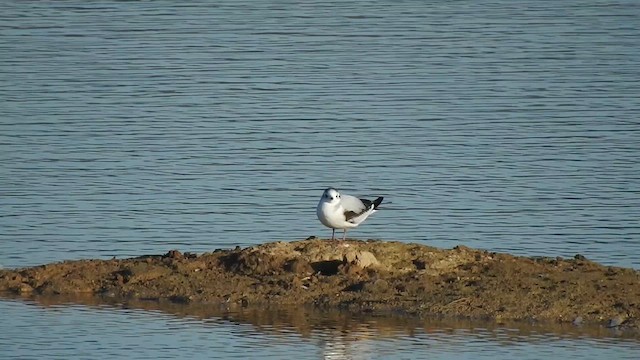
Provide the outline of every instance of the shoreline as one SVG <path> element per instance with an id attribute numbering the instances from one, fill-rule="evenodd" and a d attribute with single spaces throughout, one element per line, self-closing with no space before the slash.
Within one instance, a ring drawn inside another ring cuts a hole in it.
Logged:
<path id="1" fill-rule="evenodd" d="M 321 309 L 338 309 L 366 313 L 398 312 L 419 317 L 457 317 L 502 323 L 513 321 L 578 325 L 594 325 L 640 333 L 640 272 L 633 269 L 600 265 L 579 255 L 571 259 L 522 257 L 459 246 L 452 249 L 441 249 L 422 245 L 389 241 L 356 240 L 334 241 L 310 238 L 300 241 L 267 243 L 242 249 L 218 249 L 211 253 L 196 254 L 171 251 L 163 255 L 154 255 L 125 259 L 67 261 L 18 269 L 0 269 L 0 292 L 23 298 L 47 296 L 58 297 L 77 295 L 107 298 L 165 302 L 188 305 L 207 304 L 227 304 L 243 307 L 266 305 L 280 306 L 303 305 Z"/>

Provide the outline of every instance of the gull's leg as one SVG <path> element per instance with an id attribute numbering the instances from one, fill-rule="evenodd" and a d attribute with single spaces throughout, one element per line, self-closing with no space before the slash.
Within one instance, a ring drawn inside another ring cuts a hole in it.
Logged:
<path id="1" fill-rule="evenodd" d="M 344 229 L 343 240 L 342 238 L 343 241 L 347 239 L 346 238 L 347 229 L 346 228 Z"/>
<path id="2" fill-rule="evenodd" d="M 332 229 L 332 236 L 331 240 L 335 240 L 335 229 Z"/>

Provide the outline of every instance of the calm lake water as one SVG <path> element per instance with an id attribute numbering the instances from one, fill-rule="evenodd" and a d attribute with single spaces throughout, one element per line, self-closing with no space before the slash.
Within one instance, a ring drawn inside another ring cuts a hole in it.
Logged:
<path id="1" fill-rule="evenodd" d="M 576 254 L 610 265 L 640 268 L 640 5 L 637 1 L 568 1 L 557 2 L 469 1 L 427 3 L 420 1 L 263 2 L 253 1 L 189 2 L 2 2 L 0 14 L 0 267 L 14 268 L 70 259 L 124 257 L 162 253 L 172 249 L 201 252 L 278 240 L 288 241 L 331 234 L 315 218 L 315 206 L 324 188 L 332 186 L 351 194 L 368 197 L 382 195 L 389 203 L 350 236 L 412 242 L 448 248 L 460 245 L 530 256 L 572 256 Z M 0 303 L 4 320 L 0 343 L 8 343 L 25 358 L 39 358 L 63 337 L 69 338 L 56 357 L 105 355 L 155 358 L 187 354 L 214 357 L 213 347 L 225 346 L 227 356 L 299 354 L 305 348 L 310 358 L 321 358 L 317 343 L 324 337 L 322 329 L 303 340 L 294 333 L 263 332 L 241 324 L 177 319 L 164 313 L 75 306 L 51 309 L 5 301 Z M 451 339 L 460 346 L 440 345 L 441 338 L 424 335 L 372 337 L 365 343 L 383 357 L 404 358 L 440 356 L 526 357 L 613 356 L 628 347 L 611 340 L 599 343 L 597 352 L 589 352 L 596 340 L 531 338 L 508 344 L 460 331 Z M 112 353 L 127 333 L 142 334 L 137 353 Z M 20 343 L 15 328 L 41 338 L 41 342 Z M 384 352 L 405 347 L 409 353 Z"/>
<path id="2" fill-rule="evenodd" d="M 13 334 L 0 349 L 0 358 L 60 358 L 124 358 L 147 359 L 168 358 L 211 359 L 282 359 L 286 358 L 305 359 L 532 359 L 550 358 L 567 359 L 637 359 L 640 352 L 640 341 L 605 329 L 559 328 L 534 326 L 505 326 L 457 321 L 424 321 L 398 316 L 378 317 L 348 314 L 335 311 L 321 312 L 304 309 L 275 310 L 255 309 L 225 310 L 209 305 L 201 309 L 185 308 L 179 305 L 167 307 L 118 305 L 79 305 L 75 304 L 1 301 L 0 312 L 13 314 L 11 323 L 0 322 L 0 334 Z"/>

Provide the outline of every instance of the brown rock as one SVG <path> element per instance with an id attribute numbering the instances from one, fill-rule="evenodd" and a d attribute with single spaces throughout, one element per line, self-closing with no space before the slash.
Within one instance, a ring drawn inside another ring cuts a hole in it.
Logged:
<path id="1" fill-rule="evenodd" d="M 372 253 L 368 251 L 352 251 L 344 255 L 343 262 L 354 265 L 364 269 L 368 267 L 381 265 L 380 263 Z"/>
<path id="2" fill-rule="evenodd" d="M 28 284 L 24 283 L 23 283 L 17 288 L 18 292 L 23 293 L 30 293 L 34 291 L 33 287 Z"/>
<path id="3" fill-rule="evenodd" d="M 578 317 L 585 326 L 594 323 L 619 329 L 640 328 L 640 274 L 637 270 L 603 266 L 585 259 L 529 258 L 480 251 L 464 247 L 448 250 L 399 242 L 349 240 L 344 242 L 311 239 L 302 241 L 269 243 L 242 249 L 220 250 L 195 256 L 185 256 L 177 251 L 162 255 L 123 259 L 69 261 L 16 270 L 0 269 L 0 295 L 8 291 L 30 297 L 51 294 L 68 296 L 81 293 L 100 295 L 107 294 L 112 300 L 123 297 L 172 301 L 182 300 L 190 304 L 241 303 L 243 298 L 248 304 L 261 306 L 314 304 L 323 307 L 343 307 L 370 311 L 385 310 L 400 310 L 411 313 L 507 320 L 529 320 L 571 323 Z"/>
<path id="4" fill-rule="evenodd" d="M 311 266 L 308 261 L 307 262 L 306 260 L 299 258 L 289 261 L 285 266 L 286 270 L 298 274 L 310 274 L 314 272 L 313 268 Z"/>

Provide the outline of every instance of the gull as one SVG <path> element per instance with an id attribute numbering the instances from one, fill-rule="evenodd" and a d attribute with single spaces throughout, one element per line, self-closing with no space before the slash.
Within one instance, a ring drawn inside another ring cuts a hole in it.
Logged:
<path id="1" fill-rule="evenodd" d="M 377 211 L 378 207 L 383 201 L 383 197 L 379 197 L 373 201 L 362 199 L 349 195 L 341 194 L 334 188 L 327 188 L 323 193 L 317 207 L 317 217 L 322 224 L 332 229 L 332 240 L 335 240 L 335 229 L 344 229 L 343 240 L 345 240 L 347 229 L 356 227 L 372 214 Z"/>

